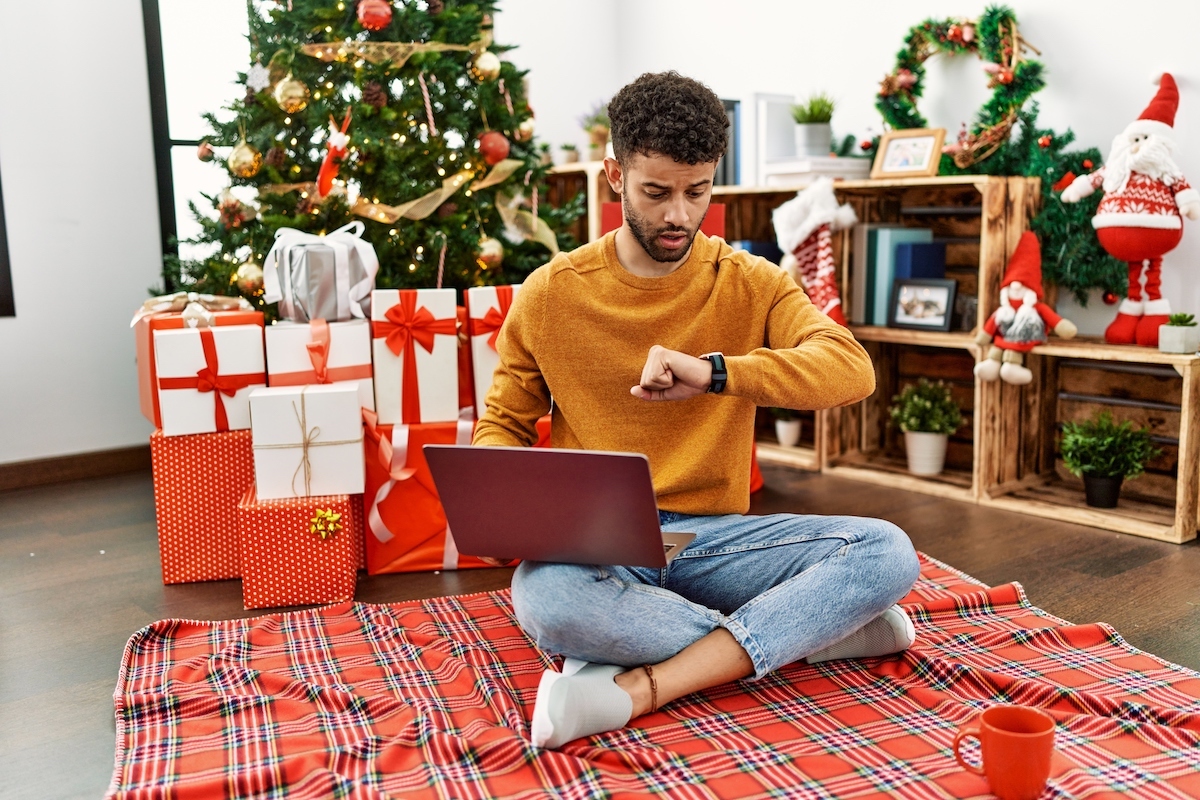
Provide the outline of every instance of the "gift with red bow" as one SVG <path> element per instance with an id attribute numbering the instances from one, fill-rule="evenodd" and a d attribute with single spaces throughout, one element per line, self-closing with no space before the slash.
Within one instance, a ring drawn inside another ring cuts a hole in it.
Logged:
<path id="1" fill-rule="evenodd" d="M 514 298 L 521 285 L 502 285 L 498 286 L 472 287 L 466 290 L 465 295 L 467 314 L 467 332 L 470 343 L 475 393 L 474 399 L 476 416 L 481 418 L 486 407 L 485 399 L 492 382 L 494 372 L 499 363 L 497 340 Z"/>
<path id="2" fill-rule="evenodd" d="M 371 317 L 375 378 L 376 409 L 380 422 L 386 424 L 400 423 L 411 424 L 455 421 L 459 417 L 456 291 L 452 289 L 407 289 L 403 290 L 377 290 L 373 293 Z"/>
<path id="3" fill-rule="evenodd" d="M 375 409 L 372 375 L 370 324 L 365 320 L 333 322 L 317 319 L 306 324 L 278 322 L 265 329 L 268 386 L 333 385 L 353 385 L 357 388 L 360 407 Z"/>
<path id="4" fill-rule="evenodd" d="M 266 385 L 262 327 L 257 324 L 154 330 L 153 335 L 158 400 L 162 434 L 171 436 L 245 429 L 250 427 L 249 396 L 252 389 Z"/>

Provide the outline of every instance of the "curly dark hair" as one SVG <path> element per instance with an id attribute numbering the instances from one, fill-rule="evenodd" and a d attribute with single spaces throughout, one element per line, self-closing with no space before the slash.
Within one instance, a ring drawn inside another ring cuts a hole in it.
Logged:
<path id="1" fill-rule="evenodd" d="M 727 149 L 727 129 L 730 123 L 722 102 L 713 91 L 703 84 L 672 71 L 660 73 L 646 73 L 621 89 L 608 104 L 608 113 L 611 123 L 611 137 L 616 158 L 622 162 L 631 154 L 665 154 L 678 162 L 690 164 L 717 162 Z"/>

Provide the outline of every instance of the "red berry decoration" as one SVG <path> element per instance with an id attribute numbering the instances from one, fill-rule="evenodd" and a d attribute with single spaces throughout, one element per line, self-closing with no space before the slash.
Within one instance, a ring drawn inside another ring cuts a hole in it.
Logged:
<path id="1" fill-rule="evenodd" d="M 1039 146 L 1043 148 L 1048 148 L 1052 143 L 1052 137 L 1048 135 L 1044 135 L 1038 138 L 1038 142 Z"/>
<path id="2" fill-rule="evenodd" d="M 493 166 L 508 157 L 510 150 L 510 142 L 504 135 L 496 131 L 486 131 L 479 136 L 479 150 L 486 163 Z"/>
<path id="3" fill-rule="evenodd" d="M 390 0 L 359 0 L 357 7 L 357 18 L 361 25 L 369 31 L 379 31 L 390 25 L 393 14 L 392 6 Z"/>
<path id="4" fill-rule="evenodd" d="M 870 150 L 874 145 L 873 141 L 869 140 L 863 140 L 859 145 L 861 150 L 865 152 Z"/>
<path id="5" fill-rule="evenodd" d="M 1086 159 L 1082 162 L 1082 166 L 1086 169 L 1090 169 L 1094 166 L 1092 161 L 1090 159 Z"/>
<path id="6" fill-rule="evenodd" d="M 1103 302 L 1107 305 L 1115 305 L 1119 299 L 1118 295 L 1113 292 L 1109 291 L 1104 293 L 1102 298 Z"/>

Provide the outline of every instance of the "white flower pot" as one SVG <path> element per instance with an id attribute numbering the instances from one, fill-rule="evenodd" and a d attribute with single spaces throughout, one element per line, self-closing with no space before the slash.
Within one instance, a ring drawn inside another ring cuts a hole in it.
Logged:
<path id="1" fill-rule="evenodd" d="M 793 447 L 797 445 L 799 441 L 801 433 L 801 420 L 775 420 L 775 429 L 777 438 L 780 445 L 786 447 Z"/>
<path id="2" fill-rule="evenodd" d="M 827 157 L 831 156 L 832 128 L 831 123 L 796 124 L 796 149 L 798 157 L 814 156 Z"/>
<path id="3" fill-rule="evenodd" d="M 943 471 L 948 439 L 947 434 L 905 431 L 905 444 L 909 471 L 914 475 L 931 476 L 939 474 Z"/>
<path id="4" fill-rule="evenodd" d="M 1188 354 L 1196 353 L 1200 345 L 1200 326 L 1176 326 L 1164 324 L 1159 327 L 1159 348 L 1161 352 L 1169 353 Z"/>

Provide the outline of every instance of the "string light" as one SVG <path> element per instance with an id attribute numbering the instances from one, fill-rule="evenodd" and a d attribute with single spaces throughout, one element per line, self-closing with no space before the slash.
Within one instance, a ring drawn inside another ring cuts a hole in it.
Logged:
<path id="1" fill-rule="evenodd" d="M 438 171 L 439 176 L 445 176 L 446 172 L 444 168 L 439 167 L 437 171 Z"/>
<path id="2" fill-rule="evenodd" d="M 334 85 L 331 81 L 330 81 L 326 83 L 326 88 L 328 89 L 332 89 Z"/>
<path id="3" fill-rule="evenodd" d="M 290 144 L 294 146 L 296 145 L 298 140 L 294 137 L 290 139 Z"/>
<path id="4" fill-rule="evenodd" d="M 328 33 L 332 32 L 332 27 L 330 26 L 326 26 L 324 30 Z"/>
<path id="5" fill-rule="evenodd" d="M 394 228 L 389 231 L 389 235 L 394 236 L 398 235 L 398 230 Z"/>
<path id="6" fill-rule="evenodd" d="M 392 137 L 394 141 L 395 140 L 399 140 L 400 138 L 400 134 L 398 133 L 393 133 Z"/>
<path id="7" fill-rule="evenodd" d="M 456 154 L 452 152 L 449 156 L 449 160 L 452 161 L 456 160 Z"/>
<path id="8" fill-rule="evenodd" d="M 416 252 L 418 255 L 423 254 L 424 250 L 423 251 L 423 246 L 418 245 L 416 249 Z"/>
<path id="9" fill-rule="evenodd" d="M 315 91 L 317 92 L 314 92 L 313 96 L 315 100 L 319 100 L 321 98 L 321 94 L 319 91 Z"/>
<path id="10" fill-rule="evenodd" d="M 292 120 L 290 116 L 286 117 L 285 118 L 285 124 L 289 124 L 290 125 Z"/>
<path id="11" fill-rule="evenodd" d="M 410 272 L 415 272 L 418 266 L 414 263 L 410 263 L 408 268 Z"/>

